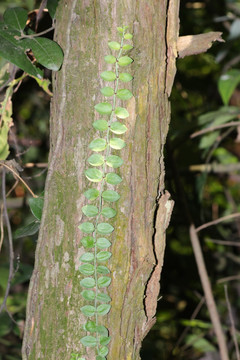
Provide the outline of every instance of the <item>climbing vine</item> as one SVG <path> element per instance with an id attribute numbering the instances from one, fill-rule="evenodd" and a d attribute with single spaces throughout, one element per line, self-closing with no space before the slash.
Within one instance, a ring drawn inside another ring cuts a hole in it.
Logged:
<path id="1" fill-rule="evenodd" d="M 108 353 L 108 345 L 110 341 L 109 331 L 101 322 L 102 316 L 108 314 L 111 308 L 111 299 L 107 292 L 107 288 L 111 282 L 110 271 L 106 263 L 112 254 L 109 250 L 111 243 L 108 237 L 114 232 L 114 227 L 107 221 L 116 216 L 117 212 L 114 208 L 114 204 L 120 197 L 119 193 L 112 188 L 122 182 L 121 176 L 115 172 L 124 163 L 118 152 L 126 146 L 125 141 L 119 137 L 127 131 L 126 125 L 120 121 L 126 119 L 129 115 L 127 109 L 118 105 L 119 101 L 130 99 L 133 95 L 130 90 L 121 88 L 122 83 L 131 81 L 132 77 L 129 73 L 120 71 L 121 68 L 131 64 L 133 60 L 123 53 L 134 47 L 124 40 L 132 40 L 132 34 L 127 32 L 127 26 L 116 28 L 121 38 L 120 42 L 112 41 L 108 43 L 109 48 L 113 51 L 113 55 L 107 55 L 103 58 L 107 64 L 112 64 L 113 70 L 103 71 L 100 75 L 104 81 L 113 83 L 113 86 L 105 86 L 100 90 L 103 96 L 110 98 L 112 102 L 102 102 L 94 105 L 99 118 L 93 122 L 93 126 L 99 135 L 88 146 L 93 152 L 87 160 L 89 165 L 84 174 L 91 183 L 95 183 L 97 187 L 90 187 L 84 194 L 89 204 L 82 206 L 82 213 L 91 221 L 85 221 L 78 226 L 84 235 L 80 242 L 86 250 L 80 258 L 81 263 L 79 270 L 83 277 L 80 284 L 83 289 L 81 295 L 88 303 L 79 309 L 88 318 L 84 326 L 87 335 L 81 338 L 80 342 L 86 347 L 95 348 L 96 360 L 105 360 Z M 85 358 L 73 353 L 71 359 L 85 360 Z"/>

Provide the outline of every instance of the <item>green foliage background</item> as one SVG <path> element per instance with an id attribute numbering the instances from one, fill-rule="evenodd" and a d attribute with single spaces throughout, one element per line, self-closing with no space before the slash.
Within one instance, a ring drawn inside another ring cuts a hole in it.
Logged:
<path id="1" fill-rule="evenodd" d="M 191 170 L 191 165 L 203 165 L 215 163 L 222 165 L 238 164 L 240 155 L 237 127 L 224 137 L 215 149 L 216 142 L 228 129 L 223 129 L 194 138 L 189 138 L 192 133 L 212 124 L 221 123 L 222 109 L 224 104 L 219 92 L 219 78 L 230 70 L 235 69 L 234 79 L 239 76 L 240 70 L 238 58 L 240 35 L 240 2 L 226 0 L 208 1 L 181 0 L 181 35 L 196 34 L 209 31 L 222 31 L 225 43 L 215 44 L 208 53 L 177 60 L 178 70 L 171 98 L 172 104 L 172 117 L 166 149 L 166 186 L 175 202 L 175 206 L 170 226 L 168 231 L 166 253 L 161 281 L 161 297 L 158 305 L 157 322 L 143 343 L 142 360 L 203 359 L 216 355 L 216 344 L 207 309 L 203 302 L 197 315 L 191 320 L 192 314 L 201 302 L 203 294 L 189 238 L 189 226 L 183 205 L 184 197 L 196 226 L 240 210 L 239 199 L 239 171 L 217 173 Z M 46 163 L 48 155 L 48 142 L 49 96 L 36 84 L 35 80 L 27 78 L 13 97 L 13 117 L 15 126 L 14 131 L 18 143 L 17 152 L 24 153 L 20 156 L 22 164 L 31 163 Z M 14 321 L 6 313 L 0 314 L 0 360 L 21 360 L 20 352 L 28 283 L 33 266 L 35 246 L 37 239 L 37 234 L 14 239 L 14 245 L 16 258 L 15 265 L 17 269 L 12 288 L 7 304 Z M 217 283 L 219 279 L 239 274 L 239 247 L 229 246 L 214 243 L 210 239 L 240 242 L 240 222 L 236 219 L 230 222 L 225 222 L 202 231 L 200 237 L 219 312 L 227 335 L 231 360 L 236 358 L 229 327 L 228 311 L 222 283 Z M 37 219 L 29 209 L 29 195 L 20 183 L 8 201 L 10 220 L 15 231 Z M 46 173 L 42 168 L 24 168 L 23 176 L 38 195 L 43 191 Z M 238 281 L 231 281 L 227 285 L 237 330 L 239 329 L 240 290 Z M 4 244 L 0 256 L 0 302 L 3 298 L 8 276 L 8 248 Z M 1 1 L 0 8 L 1 15 L 8 6 L 23 6 L 29 11 L 40 4 L 32 0 L 20 1 Z M 224 111 L 229 113 L 233 105 L 237 113 L 233 120 L 237 121 L 240 102 L 238 83 L 232 91 L 230 103 Z M 16 152 L 16 141 L 14 135 L 10 140 L 11 158 Z M 8 190 L 13 185 L 14 179 L 8 174 Z M 226 100 L 227 92 L 226 87 L 221 96 Z M 46 71 L 45 76 L 50 77 L 50 72 Z M 239 330 L 236 337 L 240 340 Z"/>

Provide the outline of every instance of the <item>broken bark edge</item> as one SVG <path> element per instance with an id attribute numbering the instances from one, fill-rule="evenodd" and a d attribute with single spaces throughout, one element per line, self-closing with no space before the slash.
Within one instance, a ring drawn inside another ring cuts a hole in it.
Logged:
<path id="1" fill-rule="evenodd" d="M 222 32 L 210 32 L 202 34 L 194 35 L 182 36 L 178 38 L 177 45 L 177 49 L 179 58 L 182 58 L 186 56 L 199 54 L 205 52 L 211 47 L 213 42 L 217 41 L 221 42 L 225 42 L 224 41 L 221 36 L 222 36 Z"/>

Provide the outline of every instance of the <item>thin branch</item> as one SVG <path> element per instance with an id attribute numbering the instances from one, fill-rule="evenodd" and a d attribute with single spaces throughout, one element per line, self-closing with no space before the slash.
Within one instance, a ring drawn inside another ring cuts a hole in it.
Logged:
<path id="1" fill-rule="evenodd" d="M 208 238 L 203 240 L 207 241 L 205 242 L 209 241 L 213 243 L 219 244 L 222 245 L 231 246 L 235 246 L 240 247 L 240 242 L 236 243 L 238 242 L 230 241 L 219 240 L 211 239 Z"/>
<path id="2" fill-rule="evenodd" d="M 33 192 L 29 186 L 27 184 L 13 169 L 4 163 L 2 162 L 1 161 L 0 166 L 4 166 L 5 167 L 13 173 L 25 186 L 34 198 L 35 198 L 39 197 L 35 194 Z"/>
<path id="3" fill-rule="evenodd" d="M 232 275 L 234 276 L 225 277 L 218 280 L 217 281 L 218 284 L 230 281 L 240 280 L 240 275 Z"/>
<path id="4" fill-rule="evenodd" d="M 199 274 L 204 292 L 207 305 L 212 324 L 213 324 L 214 331 L 216 335 L 219 348 L 220 352 L 221 360 L 229 360 L 227 345 L 226 341 L 222 327 L 214 298 L 206 267 L 201 247 L 200 248 L 200 243 L 197 232 L 195 226 L 191 223 L 190 230 L 190 237 L 195 257 L 198 269 Z"/>
<path id="5" fill-rule="evenodd" d="M 235 214 L 231 214 L 220 218 L 210 222 L 204 224 L 196 228 L 196 232 L 198 232 L 206 228 L 220 223 L 227 220 L 231 220 L 237 217 L 240 217 L 240 213 L 233 213 Z"/>
<path id="6" fill-rule="evenodd" d="M 230 302 L 229 300 L 228 291 L 227 285 L 225 283 L 224 288 L 226 301 L 228 310 L 231 327 L 231 331 L 230 331 L 232 336 L 235 348 L 236 354 L 236 356 L 237 360 L 240 360 L 240 356 L 238 344 L 236 333 L 236 330 L 233 315 Z"/>
<path id="7" fill-rule="evenodd" d="M 41 32 L 29 35 L 23 33 L 21 36 L 15 36 L 13 37 L 17 40 L 20 40 L 25 38 L 32 39 L 35 37 L 37 37 L 45 34 L 53 30 L 54 30 L 55 26 L 54 25 L 49 28 Z"/>
<path id="8" fill-rule="evenodd" d="M 190 138 L 194 138 L 207 133 L 210 132 L 224 128 L 231 127 L 239 126 L 240 125 L 240 121 L 233 121 L 235 122 L 231 122 L 224 124 L 218 125 L 206 128 L 193 133 L 190 136 Z"/>
<path id="9" fill-rule="evenodd" d="M 14 258 L 13 243 L 11 227 L 9 219 L 7 210 L 6 193 L 6 172 L 4 168 L 3 167 L 2 174 L 2 189 L 3 207 L 3 211 L 7 228 L 8 235 L 9 251 L 9 273 L 7 285 L 3 301 L 0 308 L 0 312 L 1 314 L 2 310 L 6 308 L 6 302 L 10 291 L 11 283 L 12 279 L 14 275 Z"/>

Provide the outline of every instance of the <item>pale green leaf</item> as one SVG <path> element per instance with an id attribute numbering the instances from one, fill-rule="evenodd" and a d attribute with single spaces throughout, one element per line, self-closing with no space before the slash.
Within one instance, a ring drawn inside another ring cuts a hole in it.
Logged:
<path id="1" fill-rule="evenodd" d="M 124 82 L 128 82 L 132 80 L 134 78 L 128 73 L 120 73 L 119 75 L 119 79 Z"/>
<path id="2" fill-rule="evenodd" d="M 99 104 L 95 105 L 95 110 L 99 113 L 103 115 L 109 115 L 112 111 L 112 105 L 110 103 L 106 102 L 101 102 L 103 103 L 97 103 Z"/>
<path id="3" fill-rule="evenodd" d="M 97 327 L 97 333 L 98 333 L 103 337 L 108 337 L 108 330 L 105 326 L 101 325 L 100 325 L 98 326 Z"/>
<path id="4" fill-rule="evenodd" d="M 111 224 L 105 223 L 100 223 L 97 225 L 97 229 L 98 233 L 103 234 L 109 234 L 113 232 L 114 230 L 113 226 L 109 225 Z"/>
<path id="5" fill-rule="evenodd" d="M 103 346 L 99 348 L 98 355 L 104 358 L 107 356 L 108 352 L 109 352 L 108 347 L 104 346 Z"/>
<path id="6" fill-rule="evenodd" d="M 101 336 L 100 340 L 100 344 L 103 345 L 108 345 L 111 340 L 111 337 L 107 336 Z"/>
<path id="7" fill-rule="evenodd" d="M 97 300 L 101 302 L 109 302 L 111 301 L 111 297 L 107 294 L 105 293 L 101 293 L 101 292 L 97 294 Z"/>
<path id="8" fill-rule="evenodd" d="M 101 262 L 103 262 L 109 259 L 112 255 L 112 253 L 107 251 L 100 251 L 97 255 L 97 257 L 96 255 L 98 261 Z"/>
<path id="9" fill-rule="evenodd" d="M 80 259 L 83 263 L 84 262 L 92 262 L 94 259 L 94 254 L 89 252 L 85 253 L 80 257 Z"/>
<path id="10" fill-rule="evenodd" d="M 83 290 L 81 293 L 82 297 L 86 300 L 87 300 L 91 301 L 95 299 L 95 292 L 92 290 Z"/>
<path id="11" fill-rule="evenodd" d="M 93 232 L 95 228 L 94 229 L 94 224 L 90 222 L 85 222 L 81 224 L 78 227 L 82 232 L 87 233 L 91 233 Z"/>
<path id="12" fill-rule="evenodd" d="M 126 33 L 124 36 L 125 39 L 127 40 L 131 40 L 133 36 L 131 33 Z"/>
<path id="13" fill-rule="evenodd" d="M 86 205 L 82 207 L 82 210 L 84 214 L 85 215 L 89 217 L 93 217 L 97 215 L 98 213 L 98 208 L 96 206 L 92 205 Z"/>
<path id="14" fill-rule="evenodd" d="M 109 304 L 102 304 L 98 306 L 97 309 L 97 313 L 100 315 L 105 315 L 110 311 L 111 307 L 111 305 Z"/>
<path id="15" fill-rule="evenodd" d="M 114 202 L 118 200 L 119 200 L 120 196 L 116 191 L 112 190 L 105 190 L 107 191 L 103 191 L 102 196 L 102 197 L 105 201 Z"/>
<path id="16" fill-rule="evenodd" d="M 101 91 L 101 92 L 104 96 L 109 97 L 113 96 L 114 94 L 114 90 L 110 87 L 105 87 L 99 90 Z"/>
<path id="17" fill-rule="evenodd" d="M 95 166 L 101 166 L 104 162 L 104 157 L 102 155 L 98 154 L 94 154 L 90 156 L 87 160 L 90 165 Z"/>
<path id="18" fill-rule="evenodd" d="M 114 149 L 119 150 L 125 147 L 126 145 L 125 141 L 121 140 L 123 139 L 117 138 L 111 138 L 110 141 L 110 147 Z"/>
<path id="19" fill-rule="evenodd" d="M 98 119 L 100 120 L 96 120 L 93 124 L 93 126 L 96 130 L 103 131 L 104 131 L 108 129 L 108 123 L 107 121 L 103 119 Z"/>
<path id="20" fill-rule="evenodd" d="M 90 277 L 87 277 L 85 278 L 80 281 L 80 285 L 83 287 L 87 288 L 91 288 L 95 287 L 96 284 L 94 279 Z"/>
<path id="21" fill-rule="evenodd" d="M 121 89 L 117 91 L 117 97 L 121 99 L 122 100 L 128 100 L 133 96 L 132 92 L 127 89 Z"/>
<path id="22" fill-rule="evenodd" d="M 113 155 L 109 155 L 106 160 L 107 165 L 111 167 L 116 168 L 120 167 L 123 163 L 123 161 L 119 156 Z"/>
<path id="23" fill-rule="evenodd" d="M 110 129 L 113 133 L 118 134 L 122 134 L 126 132 L 127 131 L 127 127 L 123 124 L 117 121 L 115 122 L 113 122 L 110 127 Z"/>
<path id="24" fill-rule="evenodd" d="M 240 70 L 235 69 L 231 69 L 226 73 L 221 76 L 218 82 L 218 89 L 221 96 L 224 104 L 226 105 L 228 104 L 231 97 L 238 84 L 240 83 Z"/>
<path id="25" fill-rule="evenodd" d="M 124 30 L 122 27 L 117 27 L 117 32 L 118 30 L 119 34 L 122 34 Z"/>
<path id="26" fill-rule="evenodd" d="M 96 332 L 96 327 L 97 329 L 96 323 L 94 321 L 90 321 L 90 319 L 84 326 L 85 330 L 91 332 Z"/>
<path id="27" fill-rule="evenodd" d="M 87 236 L 81 239 L 81 241 L 82 245 L 86 248 L 93 248 L 94 244 L 94 238 L 91 236 Z"/>
<path id="28" fill-rule="evenodd" d="M 123 44 L 123 50 L 126 50 L 127 51 L 132 49 L 133 47 L 133 46 L 129 44 L 125 44 L 124 46 Z"/>
<path id="29" fill-rule="evenodd" d="M 94 306 L 88 305 L 86 305 L 80 308 L 81 311 L 85 316 L 90 317 L 94 315 L 96 310 Z"/>
<path id="30" fill-rule="evenodd" d="M 100 75 L 103 80 L 112 82 L 112 81 L 116 80 L 116 74 L 112 71 L 105 71 L 100 74 Z"/>
<path id="31" fill-rule="evenodd" d="M 108 218 L 113 218 L 117 214 L 116 210 L 110 207 L 104 207 L 101 212 L 102 215 Z"/>
<path id="32" fill-rule="evenodd" d="M 100 182 L 102 179 L 103 175 L 102 171 L 98 170 L 99 169 L 90 168 L 85 171 L 85 174 L 88 180 L 94 182 Z"/>
<path id="33" fill-rule="evenodd" d="M 132 60 L 131 58 L 127 56 L 122 56 L 124 57 L 120 57 L 118 60 L 118 64 L 121 66 L 126 66 L 132 63 L 133 62 L 133 58 Z"/>
<path id="34" fill-rule="evenodd" d="M 82 274 L 87 276 L 95 274 L 94 273 L 94 266 L 91 264 L 87 264 L 89 263 L 80 265 L 79 270 Z"/>
<path id="35" fill-rule="evenodd" d="M 94 151 L 98 152 L 102 151 L 106 148 L 107 144 L 105 139 L 102 138 L 98 138 L 94 140 L 89 144 L 89 148 Z"/>
<path id="36" fill-rule="evenodd" d="M 110 271 L 106 266 L 100 265 L 98 266 L 97 267 L 97 273 L 102 274 L 102 275 L 109 274 L 110 272 Z"/>
<path id="37" fill-rule="evenodd" d="M 104 57 L 105 62 L 109 63 L 110 64 L 114 64 L 116 61 L 116 57 L 115 57 L 112 55 L 108 55 Z"/>
<path id="38" fill-rule="evenodd" d="M 128 117 L 129 115 L 128 111 L 127 110 L 127 109 L 121 107 L 117 107 L 114 112 L 115 112 L 116 116 L 120 118 L 120 119 L 124 119 Z"/>
<path id="39" fill-rule="evenodd" d="M 103 249 L 107 248 L 111 246 L 111 242 L 108 239 L 104 238 L 98 238 L 96 244 L 98 248 Z"/>
<path id="40" fill-rule="evenodd" d="M 101 276 L 103 277 L 99 277 L 97 281 L 98 287 L 100 288 L 107 287 L 109 286 L 111 282 L 111 278 L 106 276 Z"/>
<path id="41" fill-rule="evenodd" d="M 108 173 L 105 178 L 106 182 L 113 185 L 116 185 L 122 182 L 122 178 L 118 175 L 112 172 L 110 173 Z"/>
<path id="42" fill-rule="evenodd" d="M 119 50 L 121 46 L 120 43 L 119 43 L 115 41 L 110 41 L 112 42 L 108 42 L 108 46 L 113 50 Z"/>
<path id="43" fill-rule="evenodd" d="M 81 337 L 80 341 L 84 346 L 89 347 L 95 347 L 97 344 L 97 339 L 95 337 L 91 336 L 86 336 L 82 338 Z"/>
<path id="44" fill-rule="evenodd" d="M 96 189 L 88 189 L 88 190 L 84 192 L 85 197 L 89 200 L 92 201 L 97 199 L 99 195 L 99 191 Z"/>

